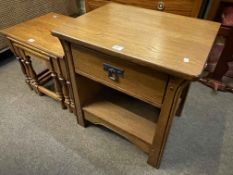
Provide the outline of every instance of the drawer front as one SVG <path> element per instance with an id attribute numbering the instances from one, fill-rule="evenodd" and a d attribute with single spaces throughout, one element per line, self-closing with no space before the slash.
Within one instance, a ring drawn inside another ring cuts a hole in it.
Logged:
<path id="1" fill-rule="evenodd" d="M 155 9 L 161 11 L 169 12 L 170 13 L 182 15 L 187 16 L 192 16 L 196 17 L 198 15 L 201 3 L 201 0 L 156 0 L 155 3 Z"/>
<path id="2" fill-rule="evenodd" d="M 86 4 L 85 2 L 86 10 L 87 12 L 91 11 L 104 5 L 105 5 L 110 1 L 104 0 L 85 0 Z"/>
<path id="3" fill-rule="evenodd" d="M 145 8 L 150 9 L 155 9 L 155 0 L 86 0 L 86 5 L 89 10 L 89 11 L 102 6 L 110 2 L 120 3 L 123 4 L 132 5 Z"/>
<path id="4" fill-rule="evenodd" d="M 88 11 L 93 10 L 108 3 L 109 2 L 114 2 L 131 5 L 137 6 L 145 8 L 157 10 L 186 16 L 192 16 L 196 17 L 198 14 L 202 0 L 86 0 L 86 4 Z"/>
<path id="5" fill-rule="evenodd" d="M 168 76 L 162 73 L 129 62 L 115 57 L 111 57 L 102 53 L 89 49 L 80 46 L 76 46 L 72 45 L 72 51 L 74 63 L 75 72 L 86 77 L 94 80 L 108 86 L 140 99 L 157 107 L 161 107 L 162 102 L 166 87 Z M 123 74 L 120 73 L 117 80 L 114 80 L 110 69 L 110 74 L 106 69 L 106 65 L 118 70 L 123 71 Z"/>

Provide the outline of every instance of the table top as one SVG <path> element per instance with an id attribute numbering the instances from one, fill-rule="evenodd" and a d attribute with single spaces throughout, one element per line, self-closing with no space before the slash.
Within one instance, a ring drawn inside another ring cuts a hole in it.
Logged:
<path id="1" fill-rule="evenodd" d="M 113 3 L 109 3 L 109 4 L 99 8 L 80 17 L 70 21 L 60 26 L 52 31 L 53 35 L 84 46 L 115 56 L 126 59 L 139 64 L 155 68 L 173 75 L 180 76 L 186 79 L 193 79 L 198 77 L 202 71 L 220 26 L 219 23 L 187 17 L 151 10 L 130 6 Z"/>
<path id="2" fill-rule="evenodd" d="M 63 49 L 58 38 L 55 37 L 51 35 L 51 30 L 64 23 L 71 19 L 70 17 L 65 16 L 51 12 L 43 16 L 37 17 L 33 19 L 16 25 L 5 29 L 0 31 L 3 34 L 26 45 L 27 47 L 32 48 L 36 47 L 35 48 L 47 53 L 53 55 L 57 57 L 63 57 L 64 55 Z"/>

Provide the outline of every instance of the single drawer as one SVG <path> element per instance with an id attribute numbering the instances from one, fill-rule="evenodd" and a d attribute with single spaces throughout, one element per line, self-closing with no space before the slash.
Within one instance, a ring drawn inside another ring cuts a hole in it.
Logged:
<path id="1" fill-rule="evenodd" d="M 155 0 L 86 0 L 86 4 L 88 11 L 93 10 L 106 4 L 110 2 L 120 3 L 123 4 L 136 6 L 149 9 L 155 9 L 156 7 Z"/>
<path id="2" fill-rule="evenodd" d="M 202 0 L 86 0 L 86 4 L 88 11 L 90 11 L 102 6 L 108 3 L 109 2 L 114 2 L 123 4 L 132 5 L 144 8 L 151 9 L 168 12 L 170 13 L 182 15 L 187 16 L 192 16 L 196 17 L 198 15 Z"/>
<path id="3" fill-rule="evenodd" d="M 107 4 L 109 1 L 105 0 L 86 0 L 86 9 L 87 11 L 91 11 L 102 6 Z"/>
<path id="4" fill-rule="evenodd" d="M 161 11 L 169 12 L 170 13 L 182 15 L 187 16 L 194 16 L 196 17 L 198 15 L 200 6 L 201 4 L 201 0 L 155 0 L 155 9 Z"/>
<path id="5" fill-rule="evenodd" d="M 112 57 L 102 53 L 80 46 L 72 45 L 72 50 L 73 58 L 74 62 L 75 72 L 86 77 L 103 84 L 140 99 L 157 107 L 161 107 L 162 102 L 166 87 L 168 76 L 155 70 L 150 69 L 122 59 L 116 57 Z"/>

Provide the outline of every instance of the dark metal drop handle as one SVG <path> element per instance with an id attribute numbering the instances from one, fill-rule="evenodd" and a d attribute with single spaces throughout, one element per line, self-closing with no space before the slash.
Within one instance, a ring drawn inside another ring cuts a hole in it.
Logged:
<path id="1" fill-rule="evenodd" d="M 109 79 L 114 80 L 112 81 L 117 81 L 118 80 L 118 76 L 116 72 L 113 68 L 110 68 L 108 71 L 108 75 Z"/>
<path id="2" fill-rule="evenodd" d="M 105 63 L 103 65 L 103 69 L 108 72 L 108 75 L 109 79 L 113 80 L 114 81 L 118 81 L 120 75 L 122 78 L 124 73 L 124 70 L 121 69 Z"/>

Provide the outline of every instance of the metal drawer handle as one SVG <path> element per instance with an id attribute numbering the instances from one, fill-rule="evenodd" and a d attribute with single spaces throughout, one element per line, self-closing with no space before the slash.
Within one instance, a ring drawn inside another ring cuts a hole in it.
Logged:
<path id="1" fill-rule="evenodd" d="M 108 72 L 108 75 L 109 79 L 113 80 L 114 81 L 118 81 L 120 75 L 122 78 L 124 73 L 124 70 L 121 69 L 105 63 L 103 65 L 103 69 Z"/>
<path id="2" fill-rule="evenodd" d="M 157 9 L 160 11 L 163 11 L 165 8 L 165 3 L 163 1 L 159 1 L 157 5 Z"/>

